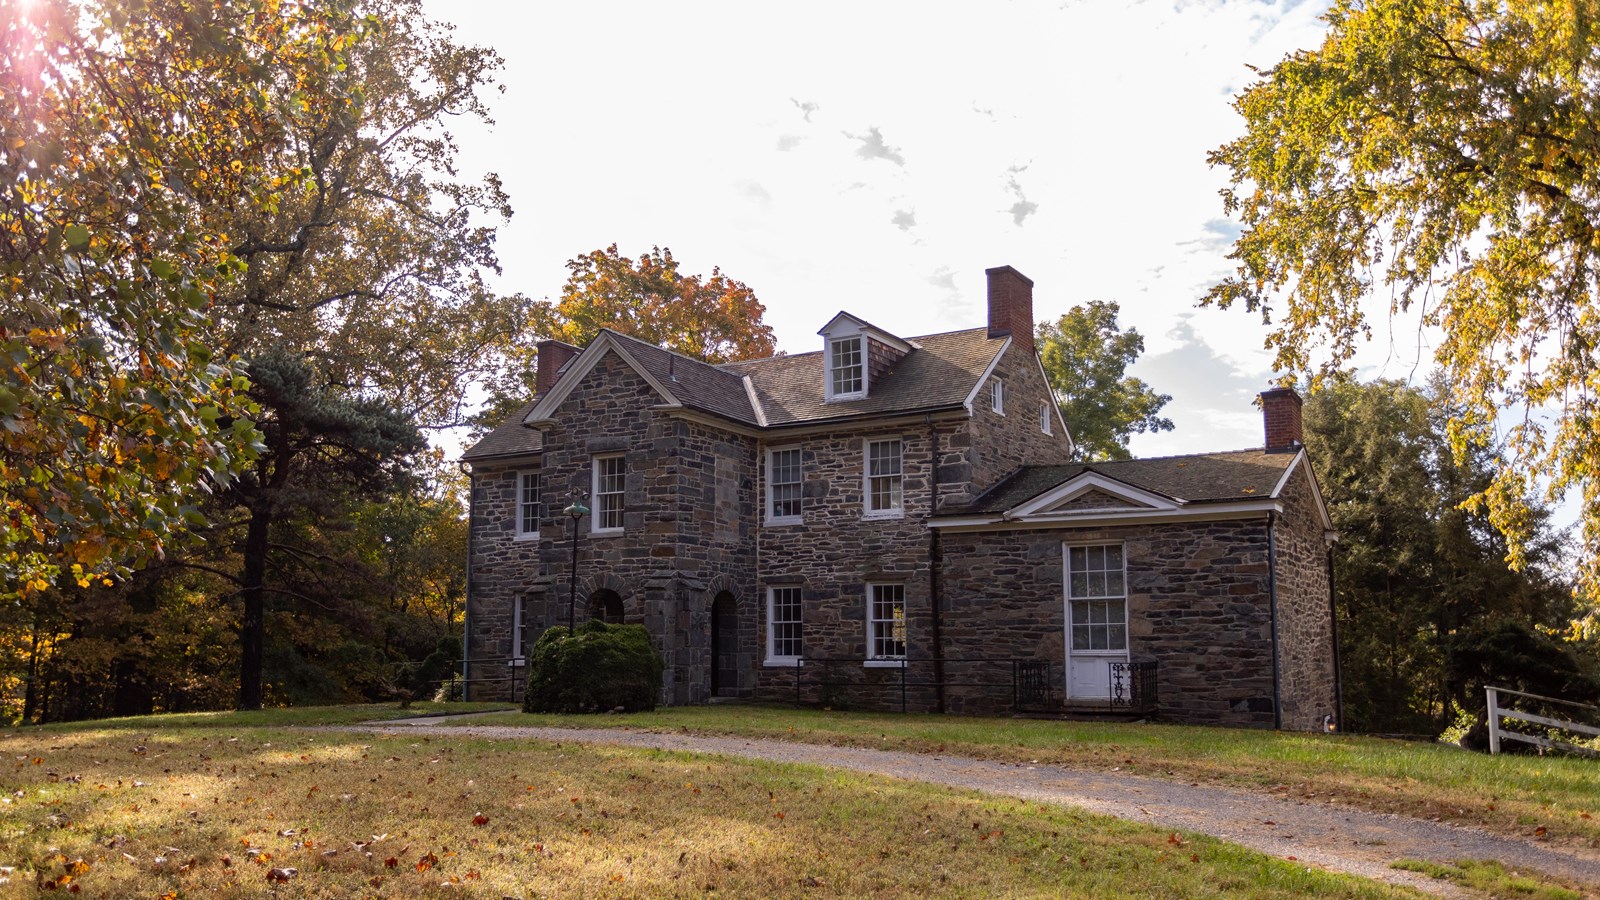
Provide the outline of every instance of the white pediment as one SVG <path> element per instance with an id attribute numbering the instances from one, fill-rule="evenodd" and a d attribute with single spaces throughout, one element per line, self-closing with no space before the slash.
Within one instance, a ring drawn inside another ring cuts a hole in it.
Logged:
<path id="1" fill-rule="evenodd" d="M 613 354 L 645 380 L 658 393 L 666 406 L 681 406 L 681 402 L 670 389 L 649 373 L 628 350 L 624 342 L 607 329 L 603 329 L 598 336 L 585 347 L 581 353 L 563 367 L 560 378 L 549 392 L 537 402 L 524 421 L 528 424 L 549 420 L 572 392 L 607 354 Z"/>
<path id="2" fill-rule="evenodd" d="M 1181 501 L 1122 482 L 1091 470 L 1087 470 L 1008 511 L 1005 516 L 1008 520 L 1041 517 L 1057 518 L 1084 515 L 1102 516 L 1108 513 L 1177 510 L 1183 505 Z"/>

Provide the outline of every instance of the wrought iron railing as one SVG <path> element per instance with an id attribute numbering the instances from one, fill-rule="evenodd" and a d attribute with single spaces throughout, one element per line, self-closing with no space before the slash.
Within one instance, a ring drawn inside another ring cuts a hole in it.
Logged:
<path id="1" fill-rule="evenodd" d="M 1159 705 L 1157 682 L 1157 663 L 1152 660 L 1136 661 L 1115 661 L 1110 663 L 1110 679 L 1109 706 L 1114 712 L 1155 713 Z"/>
<path id="2" fill-rule="evenodd" d="M 1000 657 L 927 657 L 865 661 L 860 657 L 805 657 L 791 668 L 793 701 L 798 706 L 812 704 L 835 707 L 861 701 L 896 704 L 901 711 L 936 708 L 940 692 L 955 703 L 985 697 L 1002 706 L 1008 693 L 1014 712 L 1050 712 L 1054 699 L 1054 664 L 1049 661 Z"/>

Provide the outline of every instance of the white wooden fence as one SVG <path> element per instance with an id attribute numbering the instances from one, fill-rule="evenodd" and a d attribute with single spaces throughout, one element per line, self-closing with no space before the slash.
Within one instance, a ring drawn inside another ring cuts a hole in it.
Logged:
<path id="1" fill-rule="evenodd" d="M 1502 739 L 1525 742 L 1547 749 L 1557 748 L 1582 754 L 1599 755 L 1593 748 L 1582 747 L 1540 736 L 1502 729 L 1500 723 L 1502 718 L 1523 721 L 1588 735 L 1600 736 L 1600 728 L 1572 721 L 1565 721 L 1507 708 L 1501 705 L 1500 695 L 1512 695 L 1576 708 L 1600 714 L 1599 707 L 1502 688 L 1487 687 L 1487 715 L 1491 755 L 1500 753 Z"/>

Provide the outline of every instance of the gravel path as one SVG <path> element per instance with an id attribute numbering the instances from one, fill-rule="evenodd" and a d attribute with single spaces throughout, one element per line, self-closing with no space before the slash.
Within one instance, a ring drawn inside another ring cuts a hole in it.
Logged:
<path id="1" fill-rule="evenodd" d="M 1177 783 L 1146 777 L 901 752 L 754 739 L 626 730 L 487 726 L 443 726 L 437 718 L 420 718 L 339 729 L 464 737 L 592 743 L 713 754 L 778 762 L 826 766 L 1045 802 L 1070 805 L 1128 820 L 1203 833 L 1273 855 L 1435 893 L 1455 893 L 1438 880 L 1389 868 L 1390 861 L 1405 858 L 1447 861 L 1465 858 L 1498 860 L 1512 870 L 1525 867 L 1584 883 L 1600 893 L 1600 853 L 1584 849 L 1549 846 L 1495 835 L 1476 829 L 1226 788 Z"/>

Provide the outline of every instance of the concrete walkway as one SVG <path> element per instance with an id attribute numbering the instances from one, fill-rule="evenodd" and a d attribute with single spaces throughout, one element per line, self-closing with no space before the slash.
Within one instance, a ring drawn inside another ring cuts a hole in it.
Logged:
<path id="1" fill-rule="evenodd" d="M 618 729 L 578 729 L 497 726 L 441 725 L 439 718 L 421 718 L 347 727 L 340 730 L 427 734 L 435 738 L 465 737 L 589 743 L 712 754 L 777 762 L 825 766 L 1075 807 L 1163 828 L 1203 833 L 1271 855 L 1440 894 L 1457 894 L 1447 883 L 1390 868 L 1391 861 L 1408 858 L 1446 862 L 1458 859 L 1494 859 L 1513 870 L 1525 868 L 1584 883 L 1600 897 L 1600 851 L 1552 846 L 1490 834 L 1482 830 L 1220 787 L 1178 783 L 1146 777 L 901 752 L 731 737 L 702 736 Z"/>

